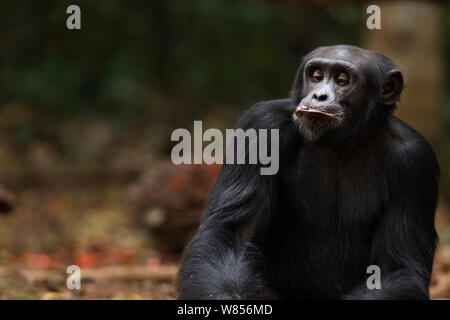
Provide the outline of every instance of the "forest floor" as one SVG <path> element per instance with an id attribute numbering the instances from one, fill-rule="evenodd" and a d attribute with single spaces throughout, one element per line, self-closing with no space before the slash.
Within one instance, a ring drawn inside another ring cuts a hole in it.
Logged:
<path id="1" fill-rule="evenodd" d="M 0 267 L 0 299 L 41 299 L 45 300 L 66 299 L 129 299 L 133 300 L 150 299 L 174 299 L 176 295 L 175 288 L 175 283 L 178 266 L 174 264 L 152 266 L 140 265 L 105 266 L 82 270 L 81 290 L 69 290 L 66 285 L 67 275 L 64 268 L 56 268 L 45 270 L 17 265 L 12 265 L 5 267 Z M 450 244 L 440 249 L 436 257 L 435 270 L 430 291 L 431 299 L 450 299 Z"/>
<path id="2" fill-rule="evenodd" d="M 0 216 L 0 299 L 173 299 L 176 295 L 175 285 L 178 263 L 177 258 L 166 258 L 155 249 L 147 234 L 134 225 L 123 201 L 125 192 L 122 186 L 111 185 L 99 192 L 67 188 L 44 189 L 40 188 L 29 188 L 16 193 L 18 200 L 16 208 L 10 215 Z M 450 241 L 444 239 L 436 256 L 430 293 L 433 299 L 450 299 Z M 69 290 L 66 285 L 67 276 L 66 267 L 73 264 L 81 267 L 81 289 Z"/>
<path id="3" fill-rule="evenodd" d="M 66 286 L 67 275 L 64 268 L 45 270 L 13 265 L 0 268 L 0 299 L 41 299 L 45 300 L 66 299 L 129 299 L 133 300 L 150 299 L 175 299 L 175 282 L 178 266 L 173 264 L 156 266 L 138 265 L 106 266 L 82 270 L 82 281 L 80 290 L 75 289 L 69 290 Z M 435 268 L 430 293 L 432 299 L 450 299 L 450 244 L 440 249 L 436 257 Z"/>

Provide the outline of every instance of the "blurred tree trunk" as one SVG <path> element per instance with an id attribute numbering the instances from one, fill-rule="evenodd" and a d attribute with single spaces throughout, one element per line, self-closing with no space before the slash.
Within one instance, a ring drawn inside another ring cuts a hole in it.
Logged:
<path id="1" fill-rule="evenodd" d="M 441 40 L 441 18 L 438 4 L 431 2 L 369 2 L 381 7 L 381 30 L 371 30 L 365 29 L 363 44 L 365 48 L 380 52 L 391 58 L 399 67 L 403 73 L 406 86 L 401 97 L 396 114 L 400 118 L 408 123 L 425 136 L 432 142 L 437 142 L 441 136 L 443 129 L 443 101 L 444 97 L 442 45 Z"/>

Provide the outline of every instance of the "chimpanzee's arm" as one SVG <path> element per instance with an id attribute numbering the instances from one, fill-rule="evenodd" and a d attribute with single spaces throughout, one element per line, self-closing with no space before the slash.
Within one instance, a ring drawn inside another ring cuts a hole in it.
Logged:
<path id="1" fill-rule="evenodd" d="M 275 193 L 269 190 L 270 181 L 248 166 L 232 165 L 236 168 L 225 165 L 214 186 L 198 233 L 186 248 L 179 274 L 179 299 L 251 299 L 262 298 L 264 293 L 263 281 L 261 277 L 261 271 L 257 268 L 262 266 L 259 250 L 252 242 L 256 228 L 261 228 L 261 217 L 270 215 L 271 204 L 267 195 Z"/>
<path id="2" fill-rule="evenodd" d="M 368 289 L 365 282 L 353 290 L 346 298 L 351 299 L 429 299 L 429 287 L 434 253 L 436 248 L 437 236 L 434 225 L 435 212 L 438 198 L 438 190 L 439 168 L 433 152 L 427 143 L 422 139 L 413 139 L 397 146 L 395 154 L 391 159 L 386 159 L 386 164 L 391 167 L 386 169 L 388 178 L 385 192 L 389 192 L 392 200 L 387 206 L 376 232 L 373 244 L 372 257 L 375 264 L 379 265 L 381 272 L 381 289 Z"/>
<path id="3" fill-rule="evenodd" d="M 255 238 L 263 239 L 271 214 L 277 208 L 277 175 L 260 175 L 261 164 L 224 164 L 220 174 L 213 187 L 198 233 L 186 248 L 179 274 L 178 286 L 180 299 L 253 299 L 269 297 L 268 289 L 264 287 L 264 282 L 260 269 L 263 264 L 260 262 L 261 256 Z M 251 109 L 239 121 L 237 127 L 245 130 L 249 128 L 260 129 L 281 128 L 281 110 L 286 104 L 285 100 L 260 103 Z M 246 143 L 246 156 L 248 157 L 248 143 Z"/>

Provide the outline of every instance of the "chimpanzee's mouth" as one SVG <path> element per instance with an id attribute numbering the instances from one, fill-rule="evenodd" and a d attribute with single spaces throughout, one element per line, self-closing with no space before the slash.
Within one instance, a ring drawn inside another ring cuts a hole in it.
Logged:
<path id="1" fill-rule="evenodd" d="M 338 118 L 337 115 L 325 112 L 312 108 L 308 107 L 304 105 L 302 105 L 298 107 L 294 113 L 294 114 L 297 118 L 304 117 L 305 117 L 311 120 L 335 120 Z"/>

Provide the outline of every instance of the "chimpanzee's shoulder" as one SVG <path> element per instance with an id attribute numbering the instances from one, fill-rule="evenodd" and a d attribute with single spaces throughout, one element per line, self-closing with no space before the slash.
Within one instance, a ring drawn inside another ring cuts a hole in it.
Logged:
<path id="1" fill-rule="evenodd" d="M 395 117 L 393 117 L 390 125 L 391 129 L 390 147 L 392 159 L 397 161 L 398 165 L 403 167 L 407 166 L 409 167 L 422 168 L 434 171 L 439 171 L 438 163 L 434 152 L 430 144 L 424 137 L 405 122 Z"/>
<path id="2" fill-rule="evenodd" d="M 294 111 L 290 112 L 292 108 L 290 99 L 279 99 L 277 100 L 271 100 L 259 102 L 255 104 L 248 110 L 245 113 L 239 120 L 237 124 L 237 128 L 248 128 L 281 129 L 286 123 L 286 122 L 292 120 L 288 117 Z"/>

